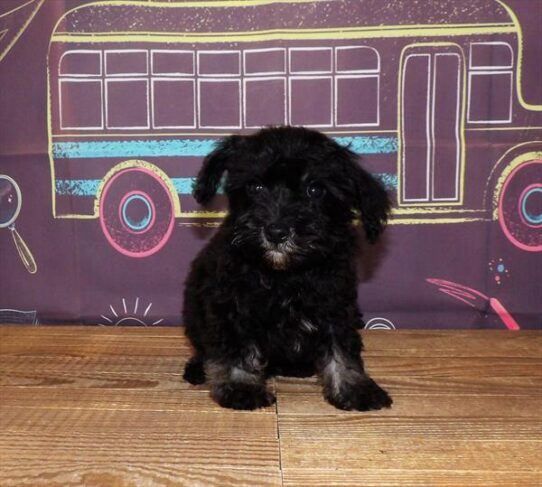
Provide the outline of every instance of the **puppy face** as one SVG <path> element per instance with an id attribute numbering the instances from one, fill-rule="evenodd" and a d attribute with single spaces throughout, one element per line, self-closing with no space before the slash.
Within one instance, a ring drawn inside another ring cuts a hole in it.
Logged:
<path id="1" fill-rule="evenodd" d="M 305 158 L 291 157 L 282 151 L 274 152 L 273 156 L 260 161 L 249 175 L 233 171 L 226 187 L 235 221 L 233 244 L 258 254 L 275 269 L 284 269 L 308 259 L 323 258 L 330 249 L 329 242 L 333 227 L 334 210 L 325 180 L 319 172 L 318 167 Z"/>
<path id="2" fill-rule="evenodd" d="M 227 174 L 225 186 L 230 208 L 229 220 L 233 226 L 231 244 L 278 271 L 315 260 L 324 259 L 337 250 L 343 240 L 351 235 L 351 222 L 358 213 L 369 241 L 374 242 L 384 227 L 389 210 L 389 202 L 383 187 L 358 165 L 356 155 L 319 132 L 297 127 L 276 127 L 265 129 L 250 136 L 232 136 L 223 140 L 206 159 L 198 177 L 194 194 L 199 203 L 206 203 L 213 197 L 224 172 Z"/>

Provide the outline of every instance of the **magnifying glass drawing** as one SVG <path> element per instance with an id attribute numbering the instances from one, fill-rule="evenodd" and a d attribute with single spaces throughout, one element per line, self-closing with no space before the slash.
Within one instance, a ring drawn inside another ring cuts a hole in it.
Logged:
<path id="1" fill-rule="evenodd" d="M 14 223 L 18 216 L 21 209 L 22 201 L 22 195 L 18 184 L 10 177 L 6 175 L 0 175 L 0 228 L 8 228 L 11 232 L 14 242 L 20 257 L 29 273 L 34 274 L 37 270 L 37 266 L 34 257 L 26 244 L 16 229 Z"/>

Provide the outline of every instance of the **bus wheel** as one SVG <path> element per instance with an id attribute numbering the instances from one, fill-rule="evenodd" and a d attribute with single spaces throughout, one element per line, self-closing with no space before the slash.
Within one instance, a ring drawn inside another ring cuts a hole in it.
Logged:
<path id="1" fill-rule="evenodd" d="M 119 252 L 130 257 L 145 257 L 153 254 L 160 250 L 167 242 L 172 232 L 174 224 L 174 213 L 172 199 L 167 187 L 160 177 L 147 168 L 136 167 L 122 170 L 117 173 L 107 181 L 101 195 L 99 209 L 99 219 L 102 230 L 109 243 Z"/>
<path id="2" fill-rule="evenodd" d="M 533 160 L 515 168 L 505 179 L 500 195 L 498 210 L 498 217 L 501 228 L 510 242 L 520 249 L 533 252 L 542 251 L 542 160 Z"/>

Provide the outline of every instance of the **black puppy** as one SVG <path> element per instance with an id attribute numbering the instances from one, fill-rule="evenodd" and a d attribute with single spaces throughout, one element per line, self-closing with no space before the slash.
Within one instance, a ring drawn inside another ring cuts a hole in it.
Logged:
<path id="1" fill-rule="evenodd" d="M 203 205 L 213 198 L 226 171 L 225 189 L 230 210 L 216 234 L 194 261 L 185 287 L 184 324 L 196 352 L 186 366 L 183 378 L 192 384 L 202 384 L 209 378 L 212 397 L 222 406 L 237 409 L 253 409 L 272 405 L 276 399 L 266 388 L 266 378 L 273 375 L 307 376 L 317 372 L 322 382 L 325 399 L 338 408 L 363 411 L 391 406 L 392 400 L 364 371 L 361 356 L 362 345 L 358 330 L 362 319 L 357 306 L 355 255 L 357 250 L 357 230 L 353 222 L 357 218 L 361 219 L 368 241 L 373 243 L 384 228 L 390 208 L 388 197 L 380 183 L 358 165 L 356 155 L 321 133 L 303 128 L 275 127 L 247 136 L 233 135 L 223 140 L 205 160 L 197 179 L 194 196 Z"/>

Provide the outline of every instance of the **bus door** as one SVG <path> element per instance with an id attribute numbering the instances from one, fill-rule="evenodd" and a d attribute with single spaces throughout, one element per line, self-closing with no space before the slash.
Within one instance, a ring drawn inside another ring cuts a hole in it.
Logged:
<path id="1" fill-rule="evenodd" d="M 463 87 L 464 65 L 462 53 L 457 46 L 415 46 L 407 48 L 402 55 L 399 85 L 400 89 L 399 116 L 400 147 L 399 156 L 399 202 L 404 205 L 445 204 L 461 203 L 462 197 L 461 178 L 463 153 L 462 136 L 464 115 L 463 102 Z"/>

